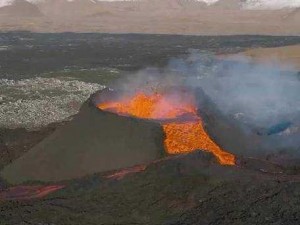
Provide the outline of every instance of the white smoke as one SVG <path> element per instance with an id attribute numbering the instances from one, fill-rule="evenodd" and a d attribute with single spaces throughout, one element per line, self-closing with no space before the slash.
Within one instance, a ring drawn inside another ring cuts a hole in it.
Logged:
<path id="1" fill-rule="evenodd" d="M 167 97 L 167 101 L 180 108 L 180 104 L 193 103 L 193 100 L 183 94 L 187 90 L 195 90 L 197 87 L 202 89 L 213 107 L 212 107 L 216 114 L 238 127 L 238 132 L 242 132 L 245 137 L 249 137 L 250 141 L 254 137 L 261 137 L 260 147 L 270 150 L 282 148 L 294 147 L 298 148 L 300 144 L 299 134 L 300 128 L 300 77 L 297 71 L 291 65 L 282 65 L 279 61 L 275 61 L 260 63 L 255 63 L 246 57 L 242 57 L 237 61 L 226 59 L 221 60 L 208 53 L 201 53 L 193 51 L 188 57 L 173 59 L 169 62 L 168 66 L 160 69 L 156 68 L 150 68 L 140 71 L 136 74 L 126 76 L 116 82 L 111 87 L 116 90 L 120 90 L 118 98 L 121 99 L 133 95 L 138 92 L 150 93 L 164 93 Z M 158 106 L 157 117 L 161 117 L 168 112 L 168 108 L 164 102 L 162 102 L 162 107 Z"/>
<path id="2" fill-rule="evenodd" d="M 276 60 L 269 63 L 260 64 L 256 63 L 245 57 L 240 61 L 219 60 L 202 54 L 192 53 L 187 59 L 181 60 L 176 59 L 170 62 L 169 68 L 178 71 L 186 76 L 186 82 L 188 86 L 201 87 L 209 97 L 226 116 L 237 119 L 251 127 L 263 127 L 267 128 L 283 121 L 300 120 L 300 81 L 298 73 L 289 65 L 282 65 Z M 290 67 L 289 72 L 283 71 L 282 68 L 285 70 Z"/>
<path id="3" fill-rule="evenodd" d="M 187 58 L 181 59 L 172 59 L 166 68 L 161 69 L 153 68 L 149 68 L 141 71 L 134 75 L 127 76 L 116 83 L 117 89 L 126 90 L 127 93 L 133 94 L 139 91 L 147 92 L 162 91 L 166 88 L 176 86 L 201 87 L 211 100 L 216 104 L 218 108 L 223 114 L 244 124 L 248 127 L 257 128 L 267 128 L 282 122 L 300 120 L 300 82 L 299 75 L 291 65 L 283 65 L 274 59 L 268 63 L 254 63 L 249 58 L 241 56 L 238 61 L 228 60 L 220 60 L 211 55 L 193 52 Z"/>
<path id="4" fill-rule="evenodd" d="M 126 93 L 133 94 L 139 91 L 147 92 L 162 91 L 167 88 L 176 86 L 201 87 L 211 100 L 216 104 L 218 108 L 223 114 L 244 124 L 248 127 L 257 128 L 268 128 L 279 123 L 293 120 L 300 120 L 300 80 L 297 72 L 290 72 L 295 71 L 291 65 L 283 65 L 279 62 L 273 59 L 268 63 L 254 63 L 249 58 L 241 56 L 239 61 L 227 60 L 220 60 L 211 55 L 193 52 L 187 58 L 181 59 L 174 59 L 170 61 L 168 66 L 162 69 L 150 68 L 143 70 L 134 75 L 127 76 L 116 83 L 117 89 L 121 89 L 126 91 Z"/>

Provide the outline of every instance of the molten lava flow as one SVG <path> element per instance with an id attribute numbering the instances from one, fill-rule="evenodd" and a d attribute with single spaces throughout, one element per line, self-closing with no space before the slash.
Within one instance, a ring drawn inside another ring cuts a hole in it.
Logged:
<path id="1" fill-rule="evenodd" d="M 1 191 L 0 194 L 0 202 L 4 200 L 26 200 L 38 198 L 42 198 L 52 193 L 62 189 L 66 187 L 63 185 L 49 185 L 47 186 L 37 185 L 35 186 L 20 186 L 12 187 L 6 190 Z"/>
<path id="2" fill-rule="evenodd" d="M 188 153 L 197 149 L 202 149 L 213 153 L 219 160 L 220 164 L 227 165 L 235 165 L 235 157 L 231 154 L 224 151 L 211 139 L 204 129 L 202 123 L 201 118 L 198 116 L 196 108 L 190 101 L 175 101 L 170 97 L 159 94 L 151 94 L 139 93 L 130 98 L 126 98 L 118 101 L 108 102 L 102 103 L 97 106 L 101 109 L 114 112 L 123 115 L 129 115 L 141 118 L 154 119 L 160 120 L 163 126 L 164 131 L 166 135 L 165 144 L 166 151 L 170 154 Z"/>

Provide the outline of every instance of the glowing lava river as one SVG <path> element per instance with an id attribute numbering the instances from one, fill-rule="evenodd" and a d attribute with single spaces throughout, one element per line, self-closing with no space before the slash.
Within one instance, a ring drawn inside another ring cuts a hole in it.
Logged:
<path id="1" fill-rule="evenodd" d="M 156 94 L 148 94 L 141 92 L 129 97 L 123 98 L 119 100 L 100 103 L 97 107 L 103 110 L 113 112 L 122 115 L 133 116 L 138 118 L 151 119 L 159 121 L 162 124 L 166 137 L 164 142 L 165 148 L 168 154 L 179 154 L 191 152 L 200 149 L 213 153 L 217 158 L 220 164 L 225 165 L 235 165 L 235 156 L 223 150 L 213 141 L 205 130 L 201 119 L 197 112 L 197 107 L 195 107 L 194 100 L 189 96 L 179 101 L 173 96 L 164 95 L 155 93 Z"/>

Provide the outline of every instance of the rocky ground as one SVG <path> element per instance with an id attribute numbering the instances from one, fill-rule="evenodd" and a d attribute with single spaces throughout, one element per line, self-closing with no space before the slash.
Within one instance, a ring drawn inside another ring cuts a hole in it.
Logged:
<path id="1" fill-rule="evenodd" d="M 219 166 L 211 155 L 199 151 L 191 154 L 168 158 L 148 165 L 145 170 L 128 174 L 123 177 L 121 172 L 113 176 L 101 174 L 70 182 L 64 182 L 65 188 L 41 199 L 5 201 L 0 204 L 0 209 L 1 224 L 77 224 L 164 224 L 168 225 L 193 224 L 298 224 L 300 218 L 299 209 L 300 205 L 299 198 L 299 175 L 286 175 L 267 163 L 254 160 L 245 159 L 239 162 L 238 166 L 232 167 Z"/>
<path id="2" fill-rule="evenodd" d="M 299 44 L 299 37 L 276 37 L 254 36 L 206 36 L 202 37 L 196 36 L 154 35 L 144 35 L 78 34 L 67 33 L 57 34 L 39 34 L 23 32 L 24 33 L 0 33 L 0 86 L 1 90 L 0 97 L 0 127 L 7 128 L 20 128 L 35 129 L 53 122 L 60 121 L 76 113 L 83 102 L 87 99 L 89 95 L 107 85 L 113 80 L 132 74 L 141 69 L 149 67 L 165 67 L 171 59 L 184 57 L 194 51 L 201 52 L 204 61 L 209 59 L 212 54 L 227 54 L 240 52 L 249 48 L 260 47 L 274 47 Z"/>
<path id="3" fill-rule="evenodd" d="M 25 128 L 14 128 L 16 129 L 2 128 L 0 130 L 0 150 L 1 148 L 0 157 L 0 167 L 1 169 L 5 166 L 10 163 L 15 159 L 18 158 L 25 153 L 42 140 L 53 132 L 54 132 L 56 128 L 63 125 L 68 122 L 61 122 L 59 123 L 53 123 L 39 129 L 30 131 Z"/>
<path id="4" fill-rule="evenodd" d="M 190 154 L 170 157 L 140 167 L 92 175 L 81 179 L 50 184 L 30 183 L 26 185 L 58 185 L 63 188 L 39 198 L 43 192 L 36 189 L 33 194 L 24 193 L 18 189 L 8 189 L 12 186 L 0 180 L 0 225 L 42 224 L 65 225 L 81 224 L 163 224 L 167 225 L 210 224 L 248 224 L 297 225 L 300 220 L 300 204 L 299 200 L 300 190 L 300 177 L 298 171 L 291 168 L 284 168 L 265 161 L 252 158 L 239 158 L 235 167 L 220 166 L 212 155 L 199 151 Z M 10 98 L 9 102 L 4 101 L 0 103 L 0 110 L 21 99 L 24 93 L 31 93 L 24 96 L 28 99 L 35 99 L 39 96 L 60 96 L 64 98 L 70 94 L 80 96 L 72 115 L 88 95 L 86 87 L 107 85 L 111 79 L 147 66 L 164 66 L 170 58 L 187 54 L 190 48 L 198 49 L 220 54 L 231 53 L 254 47 L 274 47 L 300 43 L 299 37 L 278 38 L 272 37 L 202 37 L 123 35 L 69 34 L 51 35 L 10 33 L 0 35 L 1 45 L 5 54 L 0 54 L 1 63 L 0 74 L 3 85 L 4 79 L 12 81 L 1 90 L 12 88 L 14 92 L 6 91 L 4 99 Z M 67 114 L 63 114 L 56 123 L 46 122 L 38 128 L 33 126 L 26 129 L 25 122 L 13 127 L 4 124 L 0 130 L 0 168 L 19 157 L 66 122 L 61 122 Z M 52 88 L 50 92 L 43 90 L 45 86 L 40 77 L 48 79 L 60 79 L 65 81 L 67 77 L 84 83 L 72 85 L 66 82 Z M 29 91 L 29 83 L 39 80 L 36 95 Z M 20 85 L 20 80 L 23 92 L 13 95 Z M 57 95 L 56 89 L 62 87 L 65 93 Z"/>

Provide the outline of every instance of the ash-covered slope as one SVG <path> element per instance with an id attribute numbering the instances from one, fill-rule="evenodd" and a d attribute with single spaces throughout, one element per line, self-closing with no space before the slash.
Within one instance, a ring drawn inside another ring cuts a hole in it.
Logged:
<path id="1" fill-rule="evenodd" d="M 145 163 L 161 158 L 164 153 L 164 149 L 163 144 L 164 134 L 160 125 L 152 122 L 131 118 L 119 116 L 108 112 L 100 111 L 94 104 L 90 98 L 82 107 L 78 115 L 67 125 L 56 131 L 50 136 L 30 150 L 29 152 L 6 167 L 1 173 L 2 177 L 10 183 L 16 184 L 31 180 L 50 181 L 68 180 L 103 171 L 113 170 Z"/>

